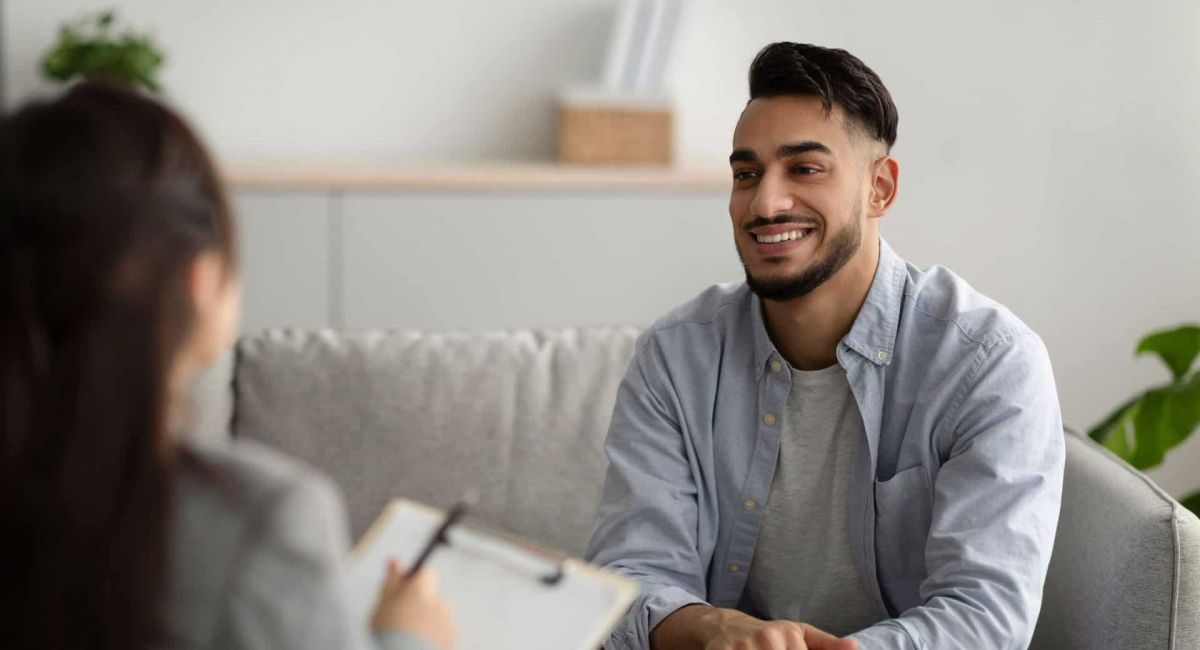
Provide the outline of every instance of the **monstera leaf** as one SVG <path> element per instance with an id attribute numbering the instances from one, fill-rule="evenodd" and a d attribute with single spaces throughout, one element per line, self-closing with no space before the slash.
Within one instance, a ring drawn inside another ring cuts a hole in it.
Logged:
<path id="1" fill-rule="evenodd" d="M 1156 354 L 1167 367 L 1173 377 L 1171 382 L 1148 390 L 1117 408 L 1088 434 L 1092 438 L 1139 469 L 1145 469 L 1161 464 L 1167 452 L 1185 440 L 1200 424 L 1200 372 L 1189 372 L 1200 353 L 1200 326 L 1187 325 L 1176 328 L 1152 333 L 1139 342 L 1135 354 Z M 1200 513 L 1200 492 L 1184 500 L 1183 504 L 1194 512 Z"/>

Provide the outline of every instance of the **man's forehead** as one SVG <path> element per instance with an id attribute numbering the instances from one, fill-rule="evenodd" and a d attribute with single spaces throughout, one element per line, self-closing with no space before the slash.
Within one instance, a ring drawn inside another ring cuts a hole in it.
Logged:
<path id="1" fill-rule="evenodd" d="M 735 149 L 747 148 L 756 149 L 763 147 L 774 149 L 780 144 L 792 141 L 814 141 L 823 143 L 834 150 L 851 145 L 850 132 L 843 109 L 835 104 L 828 113 L 818 98 L 809 96 L 777 96 L 756 98 L 748 103 L 739 119 L 733 135 L 733 144 Z"/>

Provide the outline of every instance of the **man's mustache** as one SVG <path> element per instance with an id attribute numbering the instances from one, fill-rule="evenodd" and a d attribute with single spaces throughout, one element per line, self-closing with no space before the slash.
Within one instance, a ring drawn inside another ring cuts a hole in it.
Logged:
<path id="1" fill-rule="evenodd" d="M 814 219 L 791 215 L 780 215 L 769 219 L 762 217 L 757 217 L 743 225 L 744 230 L 749 231 L 753 229 L 772 225 L 791 224 L 796 224 L 815 228 L 819 225 Z"/>

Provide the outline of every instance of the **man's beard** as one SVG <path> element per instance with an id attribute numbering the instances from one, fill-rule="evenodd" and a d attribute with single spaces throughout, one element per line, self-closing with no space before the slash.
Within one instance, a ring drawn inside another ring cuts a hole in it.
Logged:
<path id="1" fill-rule="evenodd" d="M 861 206 L 856 209 L 850 226 L 842 231 L 829 241 L 829 252 L 793 276 L 758 279 L 752 275 L 739 248 L 738 253 L 745 271 L 747 286 L 762 299 L 783 302 L 799 298 L 808 294 L 824 283 L 851 260 L 857 252 L 861 244 L 862 227 L 860 222 Z"/>

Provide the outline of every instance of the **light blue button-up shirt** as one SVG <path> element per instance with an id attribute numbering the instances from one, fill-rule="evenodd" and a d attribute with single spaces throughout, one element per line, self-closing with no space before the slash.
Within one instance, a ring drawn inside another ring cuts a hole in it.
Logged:
<path id="1" fill-rule="evenodd" d="M 863 649 L 1026 648 L 1033 633 L 1058 520 L 1065 452 L 1059 407 L 1049 358 L 1040 338 L 1003 306 L 989 300 L 945 268 L 916 269 L 880 241 L 880 260 L 865 303 L 835 353 L 850 382 L 866 431 L 854 450 L 849 520 L 853 559 L 878 608 L 880 623 L 852 635 Z M 780 447 L 780 417 L 790 390 L 791 374 L 766 332 L 759 299 L 742 283 L 712 287 L 644 332 L 619 392 L 605 448 L 610 461 L 598 522 L 586 557 L 639 581 L 643 591 L 606 644 L 609 649 L 649 648 L 649 632 L 670 613 L 692 602 L 734 608 L 742 595 L 763 515 L 769 493 Z"/>

